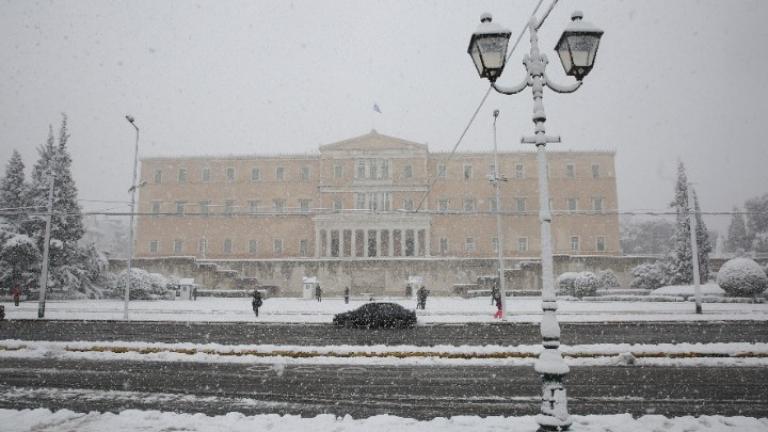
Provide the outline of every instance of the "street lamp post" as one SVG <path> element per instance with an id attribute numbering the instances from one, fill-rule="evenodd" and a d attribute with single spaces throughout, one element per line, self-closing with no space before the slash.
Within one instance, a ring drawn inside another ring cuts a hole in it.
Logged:
<path id="1" fill-rule="evenodd" d="M 124 311 L 123 320 L 129 320 L 129 298 L 132 279 L 132 261 L 134 237 L 134 221 L 135 199 L 135 191 L 140 186 L 136 184 L 137 180 L 138 151 L 139 135 L 139 129 L 135 123 L 135 119 L 130 115 L 126 115 L 126 120 L 135 128 L 135 146 L 133 170 L 132 184 L 129 190 L 131 194 L 129 229 L 129 239 L 127 265 L 127 273 L 126 286 L 124 298 Z"/>
<path id="2" fill-rule="evenodd" d="M 493 131 L 494 153 L 494 171 L 490 180 L 493 184 L 495 190 L 496 210 L 497 250 L 499 285 L 499 290 L 501 298 L 501 318 L 503 321 L 506 317 L 506 288 L 503 259 L 503 237 L 501 225 L 502 219 L 502 208 L 500 194 L 500 182 L 507 181 L 506 177 L 501 176 L 499 172 L 499 167 L 497 146 L 496 123 L 499 113 L 499 109 L 493 111 Z"/>
<path id="3" fill-rule="evenodd" d="M 560 142 L 560 137 L 546 135 L 545 125 L 546 117 L 542 100 L 544 85 L 557 93 L 572 93 L 582 85 L 582 80 L 592 69 L 602 31 L 588 23 L 582 21 L 583 13 L 573 12 L 572 21 L 563 33 L 555 48 L 567 75 L 576 77 L 577 82 L 569 86 L 553 83 L 544 72 L 548 63 L 547 57 L 539 51 L 537 31 L 541 24 L 534 16 L 528 23 L 531 47 L 523 61 L 527 74 L 526 78 L 516 86 L 507 88 L 494 83 L 502 73 L 506 60 L 507 45 L 511 32 L 494 23 L 490 14 L 483 14 L 478 28 L 471 38 L 468 51 L 481 77 L 489 79 L 493 88 L 503 94 L 516 94 L 528 87 L 532 88 L 534 106 L 532 120 L 535 126 L 535 135 L 521 138 L 522 143 L 536 145 L 539 183 L 539 213 L 541 238 L 542 294 L 542 311 L 541 332 L 543 349 L 535 365 L 535 369 L 542 377 L 542 398 L 541 413 L 536 417 L 541 431 L 556 431 L 567 430 L 572 422 L 568 413 L 566 393 L 563 381 L 569 370 L 560 353 L 560 328 L 556 317 L 557 303 L 554 287 L 552 251 L 551 246 L 551 215 L 549 203 L 547 164 L 545 152 L 546 144 Z"/>

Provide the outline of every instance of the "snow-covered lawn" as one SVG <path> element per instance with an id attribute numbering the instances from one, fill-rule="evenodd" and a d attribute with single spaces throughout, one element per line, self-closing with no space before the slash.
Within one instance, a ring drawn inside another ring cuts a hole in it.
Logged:
<path id="1" fill-rule="evenodd" d="M 154 411 L 125 410 L 118 414 L 93 412 L 89 413 L 78 413 L 67 410 L 52 412 L 46 409 L 24 410 L 0 409 L 0 424 L 5 432 L 35 431 L 40 432 L 55 432 L 76 431 L 80 432 L 163 431 L 216 432 L 224 431 L 237 432 L 267 431 L 276 432 L 291 432 L 311 430 L 318 432 L 388 432 L 396 430 L 402 432 L 466 432 L 499 432 L 503 431 L 534 432 L 538 427 L 533 416 L 515 417 L 494 417 L 458 416 L 450 418 L 437 418 L 426 421 L 383 415 L 362 419 L 324 415 L 308 418 L 292 415 L 260 415 L 248 416 L 238 413 L 231 413 L 221 416 L 209 416 L 202 414 L 183 414 Z M 744 432 L 763 432 L 768 430 L 768 419 L 764 418 L 709 416 L 668 418 L 656 415 L 648 415 L 633 419 L 629 414 L 607 415 L 573 416 L 572 430 L 580 432 Z"/>
<path id="2" fill-rule="evenodd" d="M 196 301 L 131 301 L 130 306 L 130 319 L 146 321 L 219 321 L 301 322 L 330 323 L 334 314 L 353 309 L 367 302 L 361 299 L 345 304 L 341 298 L 328 298 L 320 302 L 295 298 L 267 298 L 260 310 L 260 315 L 257 319 L 252 312 L 249 298 L 200 298 Z M 710 303 L 704 304 L 704 314 L 696 316 L 693 303 L 687 302 L 610 302 L 568 301 L 560 300 L 557 318 L 564 322 L 625 321 L 629 320 L 648 321 L 714 320 L 768 320 L 768 304 L 742 304 Z M 483 322 L 493 322 L 495 309 L 488 298 L 429 297 L 426 310 L 417 310 L 418 323 Z M 71 301 L 47 301 L 45 319 L 121 320 L 123 316 L 123 302 L 114 300 L 75 300 Z M 536 297 L 515 297 L 508 300 L 508 321 L 519 322 L 539 322 L 541 317 L 540 299 Z M 4 302 L 7 319 L 36 319 L 38 302 L 24 302 L 17 308 L 12 303 Z M 401 298 L 377 298 L 378 301 L 392 301 L 411 309 L 415 308 L 415 300 Z"/>

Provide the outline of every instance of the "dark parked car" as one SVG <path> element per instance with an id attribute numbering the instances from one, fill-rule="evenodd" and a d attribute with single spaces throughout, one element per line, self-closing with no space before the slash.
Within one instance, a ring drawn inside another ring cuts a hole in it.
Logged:
<path id="1" fill-rule="evenodd" d="M 335 315 L 333 319 L 333 324 L 338 326 L 351 327 L 376 328 L 396 328 L 411 327 L 416 324 L 416 313 L 397 304 L 393 303 L 388 303 L 379 302 L 375 303 L 369 303 L 351 311 Z"/>

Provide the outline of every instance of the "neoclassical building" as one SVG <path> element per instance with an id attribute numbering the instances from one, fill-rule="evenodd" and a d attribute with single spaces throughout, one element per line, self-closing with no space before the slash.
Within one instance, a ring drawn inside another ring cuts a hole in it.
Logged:
<path id="1" fill-rule="evenodd" d="M 141 180 L 147 184 L 140 189 L 135 254 L 139 257 L 193 256 L 202 259 L 373 259 L 421 257 L 495 257 L 497 248 L 496 212 L 502 212 L 503 252 L 506 257 L 538 257 L 540 251 L 538 213 L 539 206 L 535 152 L 503 152 L 499 154 L 500 174 L 507 179 L 501 185 L 501 207 L 496 204 L 494 189 L 487 176 L 493 172 L 493 153 L 431 153 L 426 145 L 371 132 L 365 135 L 321 146 L 316 154 L 306 155 L 199 157 L 162 157 L 141 159 Z M 575 152 L 548 151 L 554 252 L 575 255 L 619 255 L 619 228 L 617 199 L 613 151 Z"/>

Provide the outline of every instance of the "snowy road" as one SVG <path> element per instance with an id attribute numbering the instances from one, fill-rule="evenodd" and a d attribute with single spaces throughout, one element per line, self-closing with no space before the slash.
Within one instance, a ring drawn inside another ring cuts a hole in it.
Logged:
<path id="1" fill-rule="evenodd" d="M 416 345 L 420 346 L 443 345 L 508 345 L 537 344 L 541 342 L 539 325 L 534 323 L 476 323 L 420 325 L 413 329 L 397 330 L 364 330 L 337 328 L 327 324 L 243 323 L 172 322 L 68 321 L 17 320 L 0 323 L 0 339 L 46 340 L 55 341 L 139 341 L 238 344 L 311 345 Z M 585 323 L 562 323 L 562 342 L 569 345 L 605 343 L 677 343 L 768 342 L 768 321 L 716 321 L 650 322 L 635 322 Z"/>
<path id="2" fill-rule="evenodd" d="M 510 366 L 388 366 L 183 363 L 38 359 L 6 359 L 0 359 L 0 407 L 19 409 L 30 407 L 65 408 L 77 411 L 120 411 L 129 408 L 184 412 L 202 412 L 210 415 L 238 411 L 246 414 L 285 413 L 313 416 L 321 413 L 350 414 L 357 418 L 386 413 L 422 419 L 443 416 L 468 415 L 528 415 L 537 413 L 541 380 L 530 367 Z M 652 413 L 670 416 L 714 414 L 764 417 L 768 415 L 768 368 L 752 367 L 719 368 L 701 367 L 691 368 L 627 366 L 629 367 L 573 367 L 567 383 L 570 411 L 579 414 L 597 414 L 627 412 L 637 415 Z"/>

